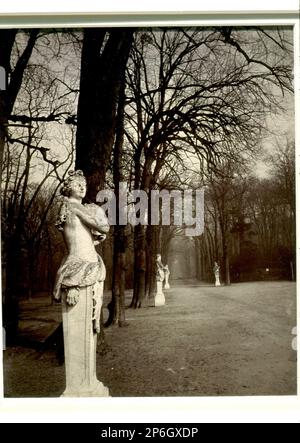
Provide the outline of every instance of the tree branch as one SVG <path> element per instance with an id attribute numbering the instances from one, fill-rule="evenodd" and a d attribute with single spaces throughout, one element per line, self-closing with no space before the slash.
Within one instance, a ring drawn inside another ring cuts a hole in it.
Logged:
<path id="1" fill-rule="evenodd" d="M 19 139 L 14 139 L 10 137 L 7 137 L 7 139 L 8 143 L 13 144 L 17 143 L 30 149 L 32 149 L 41 153 L 44 161 L 50 164 L 55 168 L 57 168 L 57 167 L 60 163 L 58 160 L 54 161 L 48 158 L 47 157 L 47 152 L 49 152 L 49 149 L 47 148 L 35 146 L 27 143 Z"/>
<path id="2" fill-rule="evenodd" d="M 35 117 L 24 115 L 10 115 L 8 119 L 10 121 L 15 122 L 19 122 L 26 126 L 27 123 L 38 122 L 60 122 L 61 117 L 66 116 L 66 121 L 71 117 L 70 113 L 66 112 L 62 112 L 56 114 L 53 112 L 47 116 Z"/>

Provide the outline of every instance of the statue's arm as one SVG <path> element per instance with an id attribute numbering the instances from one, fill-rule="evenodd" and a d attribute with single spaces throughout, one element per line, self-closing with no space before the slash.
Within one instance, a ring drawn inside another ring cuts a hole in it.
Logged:
<path id="1" fill-rule="evenodd" d="M 108 223 L 107 220 L 103 220 L 103 224 L 96 220 L 98 219 L 91 216 L 86 212 L 79 207 L 75 206 L 72 209 L 74 214 L 78 216 L 81 221 L 90 229 L 95 230 L 101 233 L 102 234 L 106 234 L 108 233 L 110 228 Z"/>

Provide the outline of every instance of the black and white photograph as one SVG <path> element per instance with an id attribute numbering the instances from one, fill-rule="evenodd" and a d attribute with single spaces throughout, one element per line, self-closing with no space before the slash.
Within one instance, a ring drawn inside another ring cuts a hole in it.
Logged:
<path id="1" fill-rule="evenodd" d="M 1 246 L 2 317 L 4 398 L 100 398 L 297 396 L 297 334 L 296 161 L 295 122 L 295 28 L 288 24 L 230 24 L 184 25 L 152 26 L 7 26 L 1 18 L 0 43 Z"/>

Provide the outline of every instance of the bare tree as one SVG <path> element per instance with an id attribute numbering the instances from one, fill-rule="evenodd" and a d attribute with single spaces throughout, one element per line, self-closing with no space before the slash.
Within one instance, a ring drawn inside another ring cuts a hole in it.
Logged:
<path id="1" fill-rule="evenodd" d="M 3 155 L 6 135 L 6 130 L 9 117 L 12 112 L 14 105 L 21 87 L 25 70 L 27 66 L 37 39 L 39 34 L 39 30 L 35 30 L 29 31 L 28 39 L 25 47 L 22 53 L 18 57 L 13 67 L 12 64 L 12 58 L 13 46 L 14 46 L 18 31 L 16 30 L 1 30 L 0 47 L 0 64 L 5 70 L 9 77 L 9 83 L 7 89 L 4 91 L 0 91 L 0 167 L 2 168 Z"/>
<path id="2" fill-rule="evenodd" d="M 291 64 L 289 59 L 285 63 L 284 56 L 290 49 L 287 41 L 279 38 L 278 34 L 257 29 L 249 33 L 229 28 L 203 30 L 164 30 L 137 33 L 127 70 L 128 90 L 126 135 L 132 149 L 133 181 L 135 189 L 141 189 L 148 192 L 157 184 L 163 167 L 171 163 L 171 159 L 175 159 L 178 165 L 184 165 L 189 156 L 198 161 L 202 172 L 215 168 L 221 159 L 243 162 L 243 156 L 256 152 L 264 127 L 264 119 L 267 113 L 276 108 L 278 102 L 274 88 L 278 88 L 282 91 L 291 90 Z M 146 228 L 140 225 L 135 228 L 135 285 L 132 306 L 139 306 L 145 297 L 146 287 L 145 278 L 147 270 L 146 249 Z M 260 51 L 256 51 L 259 44 Z"/>
<path id="3" fill-rule="evenodd" d="M 112 287 L 112 299 L 108 306 L 109 310 L 109 317 L 105 325 L 107 327 L 117 323 L 119 327 L 123 327 L 127 325 L 125 318 L 125 298 L 126 276 L 126 252 L 127 242 L 126 227 L 117 223 L 114 227 L 113 238 L 113 264 Z M 116 137 L 113 154 L 113 175 L 114 187 L 116 191 L 116 217 L 119 221 L 120 211 L 120 195 L 119 193 L 120 183 L 124 181 L 124 163 L 123 159 L 124 147 L 124 122 L 125 100 L 126 99 L 125 92 L 126 85 L 125 80 L 125 69 L 121 79 L 121 84 L 119 97 L 116 130 Z"/>

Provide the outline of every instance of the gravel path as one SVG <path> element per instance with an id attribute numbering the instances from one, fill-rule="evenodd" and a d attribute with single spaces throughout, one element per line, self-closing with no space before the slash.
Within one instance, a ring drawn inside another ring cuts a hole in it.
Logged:
<path id="1" fill-rule="evenodd" d="M 105 332 L 111 349 L 104 357 L 98 358 L 98 377 L 108 386 L 112 397 L 164 396 L 198 396 L 285 395 L 297 395 L 297 371 L 296 352 L 292 350 L 292 330 L 296 325 L 296 284 L 287 282 L 237 284 L 230 287 L 193 286 L 177 287 L 166 293 L 167 306 L 159 308 L 149 307 L 134 311 L 127 310 L 128 328 L 110 328 Z M 64 389 L 64 367 L 59 366 L 54 352 L 49 351 L 42 353 L 29 349 L 13 348 L 4 352 L 5 393 L 6 397 L 58 397 Z"/>

